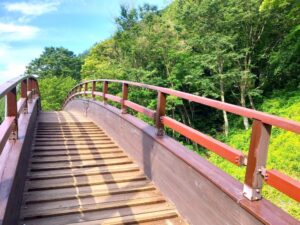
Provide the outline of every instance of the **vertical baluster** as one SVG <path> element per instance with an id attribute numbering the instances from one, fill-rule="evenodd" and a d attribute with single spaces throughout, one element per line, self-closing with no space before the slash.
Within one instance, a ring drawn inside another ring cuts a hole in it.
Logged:
<path id="1" fill-rule="evenodd" d="M 12 140 L 16 140 L 18 137 L 18 126 L 17 109 L 17 100 L 16 87 L 14 87 L 11 91 L 7 93 L 6 98 L 6 117 L 14 117 L 14 121 L 15 120 L 13 129 L 9 139 Z"/>
<path id="2" fill-rule="evenodd" d="M 96 98 L 95 91 L 96 93 L 96 81 L 93 81 L 92 84 L 92 97 L 94 101 Z"/>
<path id="3" fill-rule="evenodd" d="M 162 124 L 161 117 L 164 116 L 165 116 L 166 108 L 166 94 L 161 92 L 158 92 L 157 106 L 156 115 L 156 121 L 157 135 L 159 136 L 163 136 L 164 134 L 164 125 Z"/>
<path id="4" fill-rule="evenodd" d="M 245 178 L 244 191 L 243 189 L 244 196 L 250 200 L 257 200 L 261 199 L 261 190 L 263 185 L 263 181 L 262 170 L 265 168 L 266 164 L 269 143 L 271 131 L 271 125 L 265 124 L 262 122 L 255 119 L 252 126 L 252 130 L 251 141 L 247 161 L 247 166 Z"/>
<path id="5" fill-rule="evenodd" d="M 108 92 L 108 81 L 104 81 L 103 84 L 103 101 L 105 105 L 107 101 L 107 100 L 105 96 Z"/>
<path id="6" fill-rule="evenodd" d="M 126 114 L 127 112 L 127 107 L 125 106 L 125 102 L 128 98 L 128 84 L 124 83 L 122 85 L 122 99 L 121 108 L 121 112 L 122 114 Z"/>
<path id="7" fill-rule="evenodd" d="M 28 80 L 28 93 L 29 91 L 28 102 L 31 103 L 32 101 L 33 94 L 32 91 L 33 87 L 32 80 L 30 77 Z"/>
<path id="8" fill-rule="evenodd" d="M 24 98 L 25 100 L 24 113 L 28 113 L 28 109 L 27 94 L 27 79 L 26 79 L 22 81 L 21 84 L 21 98 Z"/>
<path id="9" fill-rule="evenodd" d="M 35 98 L 36 92 L 36 82 L 33 78 L 32 80 L 32 88 L 33 94 L 33 98 Z"/>
<path id="10" fill-rule="evenodd" d="M 84 86 L 84 91 L 86 97 L 87 95 L 88 87 L 88 83 L 85 83 Z"/>
<path id="11" fill-rule="evenodd" d="M 80 84 L 79 88 L 79 92 L 82 92 L 83 90 L 83 84 Z M 82 95 L 79 95 L 79 97 L 82 97 Z"/>

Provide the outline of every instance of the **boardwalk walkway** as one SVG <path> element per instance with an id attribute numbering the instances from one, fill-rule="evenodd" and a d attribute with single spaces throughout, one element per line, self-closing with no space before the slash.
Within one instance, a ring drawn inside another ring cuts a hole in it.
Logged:
<path id="1" fill-rule="evenodd" d="M 20 224 L 33 225 L 76 224 L 86 225 L 103 224 L 109 224 L 113 225 L 122 224 L 151 224 L 155 225 L 162 224 L 170 225 L 185 224 L 178 214 L 174 206 L 165 199 L 138 167 L 124 152 L 103 130 L 87 119 L 67 112 L 46 112 L 40 113 L 33 143 L 30 164 L 28 169 L 21 213 Z"/>

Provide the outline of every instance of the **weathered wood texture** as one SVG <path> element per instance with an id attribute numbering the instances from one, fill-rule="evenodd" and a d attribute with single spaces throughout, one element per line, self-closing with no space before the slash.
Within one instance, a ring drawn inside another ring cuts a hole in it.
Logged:
<path id="1" fill-rule="evenodd" d="M 132 158 L 143 170 L 147 177 L 151 179 L 164 196 L 174 203 L 180 214 L 184 216 L 188 223 L 196 225 L 201 224 L 211 224 L 215 225 L 232 224 L 298 224 L 296 220 L 274 205 L 266 200 L 252 202 L 245 198 L 242 193 L 243 187 L 241 183 L 208 162 L 195 153 L 191 152 L 179 143 L 167 136 L 157 137 L 155 129 L 147 124 L 130 115 L 121 113 L 121 111 L 111 106 L 95 101 L 86 101 L 82 99 L 77 99 L 69 102 L 65 107 L 65 111 L 80 113 L 87 116 L 106 131 Z"/>
<path id="2" fill-rule="evenodd" d="M 186 224 L 179 216 L 174 206 L 167 201 L 140 170 L 137 166 L 107 134 L 85 117 L 70 113 L 62 112 L 41 113 L 39 117 L 32 149 L 32 154 L 27 175 L 19 224 L 49 225 L 60 224 L 135 224 Z"/>

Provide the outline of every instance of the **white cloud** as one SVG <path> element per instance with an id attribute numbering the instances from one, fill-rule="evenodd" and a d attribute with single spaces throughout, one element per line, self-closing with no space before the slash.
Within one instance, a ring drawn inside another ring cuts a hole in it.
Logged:
<path id="1" fill-rule="evenodd" d="M 53 1 L 51 2 L 42 2 L 31 3 L 27 2 L 13 3 L 5 3 L 4 5 L 7 11 L 12 12 L 19 12 L 27 16 L 39 16 L 56 10 L 60 3 L 57 1 Z"/>
<path id="2" fill-rule="evenodd" d="M 1 23 L 0 21 L 0 41 L 4 42 L 19 41 L 31 39 L 35 37 L 39 30 L 39 28 L 33 26 L 23 25 L 18 25 L 11 23 Z"/>
<path id="3" fill-rule="evenodd" d="M 31 60 L 37 57 L 41 54 L 43 49 L 39 47 L 25 47 L 19 48 L 13 47 L 7 44 L 0 44 L 0 84 L 14 77 L 24 74 L 26 67 Z"/>

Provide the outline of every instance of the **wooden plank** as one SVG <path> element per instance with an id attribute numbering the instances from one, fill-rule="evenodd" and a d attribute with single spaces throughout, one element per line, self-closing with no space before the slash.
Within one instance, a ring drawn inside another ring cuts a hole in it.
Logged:
<path id="1" fill-rule="evenodd" d="M 61 209 L 62 208 L 78 207 L 93 204 L 103 204 L 111 202 L 124 201 L 126 201 L 136 199 L 141 199 L 155 197 L 162 197 L 161 194 L 154 189 L 150 190 L 143 188 L 142 190 L 138 191 L 136 191 L 132 190 L 126 193 L 117 193 L 99 196 L 97 195 L 91 196 L 85 197 L 87 196 L 81 196 L 76 198 L 59 200 L 52 201 L 38 202 L 34 203 L 29 205 L 31 211 L 48 210 L 56 209 L 59 205 Z"/>
<path id="2" fill-rule="evenodd" d="M 76 139 L 78 138 L 82 138 L 91 139 L 99 137 L 101 138 L 102 137 L 107 137 L 107 136 L 104 132 L 103 134 L 99 133 L 101 134 L 87 134 L 89 135 L 85 134 L 84 135 L 80 134 L 73 134 L 75 135 L 69 134 L 71 135 L 67 134 L 60 135 L 52 134 L 51 135 L 37 134 L 36 137 L 38 139 L 42 138 L 53 139 L 62 139 L 67 138 L 65 139 L 72 138 Z"/>
<path id="3" fill-rule="evenodd" d="M 96 209 L 93 211 L 84 211 L 79 208 L 78 211 L 71 214 L 63 214 L 55 216 L 40 218 L 25 219 L 24 222 L 27 225 L 56 225 L 61 224 L 80 223 L 89 221 L 102 220 L 112 218 L 118 218 L 130 215 L 139 215 L 145 213 L 150 213 L 157 212 L 165 210 L 175 210 L 164 202 L 160 203 L 145 204 L 127 205 L 126 207 L 125 203 L 117 208 L 101 209 Z"/>
<path id="4" fill-rule="evenodd" d="M 39 134 L 63 134 L 61 135 L 66 134 L 89 134 L 87 135 L 92 134 L 102 134 L 105 132 L 98 130 L 89 131 L 79 130 L 66 130 L 64 131 L 60 130 L 56 131 L 54 130 L 50 130 L 48 131 L 39 131 Z"/>
<path id="5" fill-rule="evenodd" d="M 39 121 L 37 126 L 40 127 L 52 127 L 52 126 L 56 127 L 73 126 L 94 126 L 99 127 L 96 125 L 92 122 L 62 122 L 58 123 L 52 122 L 41 122 Z M 42 114 L 40 115 L 48 116 L 46 112 L 42 112 Z"/>
<path id="6" fill-rule="evenodd" d="M 93 167 L 98 166 L 96 167 L 111 165 L 118 165 L 134 163 L 128 158 L 121 159 L 111 159 L 97 160 L 93 160 L 81 162 L 75 162 L 71 163 L 67 162 L 54 163 L 50 163 L 32 164 L 31 167 L 31 171 L 53 170 L 57 170 L 71 168 L 76 168 Z"/>
<path id="7" fill-rule="evenodd" d="M 123 172 L 138 171 L 139 169 L 137 165 L 133 164 L 126 164 L 122 165 L 101 167 L 83 168 L 75 169 L 71 169 L 56 171 L 49 171 L 35 172 L 31 172 L 28 178 L 31 180 L 49 179 L 58 178 L 72 177 L 83 176 L 91 175 L 104 174 L 111 174 L 119 172 L 119 173 Z"/>
<path id="8" fill-rule="evenodd" d="M 110 137 L 106 136 L 95 137 L 81 136 L 76 137 L 78 138 L 68 137 L 60 137 L 56 138 L 38 137 L 35 138 L 35 142 L 45 142 L 62 141 L 60 142 L 67 141 L 72 141 L 76 140 L 76 141 L 93 140 L 105 140 L 110 139 L 111 141 Z"/>
<path id="9" fill-rule="evenodd" d="M 93 154 L 87 155 L 82 155 L 68 156 L 45 156 L 35 157 L 31 159 L 31 163 L 38 163 L 65 162 L 69 162 L 89 160 L 106 159 L 124 158 L 128 158 L 128 156 L 122 152 L 118 153 L 114 153 L 100 154 L 91 155 Z"/>
<path id="10" fill-rule="evenodd" d="M 97 127 L 52 127 L 42 128 L 38 127 L 37 130 L 37 132 L 52 131 L 88 131 L 86 130 L 90 131 L 94 131 L 96 130 L 98 131 L 102 131 L 103 133 L 103 130 L 102 130 Z"/>
<path id="11" fill-rule="evenodd" d="M 101 149 L 114 148 L 119 147 L 115 144 L 114 143 L 110 144 L 101 144 L 81 145 L 73 145 L 55 146 L 42 146 L 34 147 L 33 151 L 49 151 L 56 150 L 54 151 L 60 150 L 64 151 L 69 150 L 77 150 L 90 149 L 88 150 L 95 149 Z"/>
<path id="12" fill-rule="evenodd" d="M 45 190 L 49 189 L 73 187 L 77 186 L 96 185 L 106 183 L 114 183 L 127 181 L 142 180 L 146 179 L 146 177 L 139 171 L 135 171 L 131 172 L 126 172 L 110 174 L 104 174 L 92 175 L 73 177 L 58 178 L 47 180 L 35 180 L 27 181 L 26 187 L 30 190 Z"/>
<path id="13" fill-rule="evenodd" d="M 78 145 L 90 145 L 107 144 L 112 144 L 114 143 L 111 139 L 107 138 L 108 139 L 98 140 L 86 140 L 80 141 L 74 140 L 64 141 L 40 142 L 35 142 L 34 145 L 35 147 L 44 146 L 50 147 L 51 146 L 59 146 Z"/>
<path id="14" fill-rule="evenodd" d="M 135 225 L 133 224 L 146 225 L 180 225 L 187 224 L 181 219 L 179 219 L 176 210 L 172 209 L 168 209 L 166 210 L 158 211 L 139 214 L 133 215 L 129 215 L 121 217 L 109 218 L 100 220 L 96 220 L 92 221 L 79 223 L 81 225 L 117 225 L 130 224 Z M 74 224 L 75 223 L 71 224 L 68 225 L 78 225 L 78 223 Z"/>
<path id="15" fill-rule="evenodd" d="M 44 190 L 25 192 L 23 196 L 24 202 L 28 203 L 47 202 L 51 201 L 72 199 L 76 198 L 85 197 L 96 196 L 107 195 L 117 193 L 124 193 L 129 192 L 132 190 L 138 190 L 151 189 L 155 187 L 147 180 L 139 180 L 137 181 L 130 181 L 118 183 L 114 183 L 102 184 L 90 186 L 85 186 L 73 187 L 61 189 L 56 189 Z"/>
<path id="16" fill-rule="evenodd" d="M 47 150 L 37 151 L 33 152 L 32 156 L 34 157 L 47 156 L 67 156 L 86 155 L 95 155 L 102 154 L 117 153 L 122 152 L 122 150 L 116 146 L 117 147 L 98 149 L 97 148 L 91 149 L 72 149 L 68 150 L 68 149 L 63 151 L 61 150 L 57 150 L 45 151 Z"/>
<path id="17" fill-rule="evenodd" d="M 117 209 L 118 208 L 134 206 L 152 204 L 161 203 L 166 202 L 164 198 L 160 196 L 156 196 L 158 197 L 154 197 L 139 199 L 133 199 L 122 201 L 115 202 L 111 202 L 96 204 L 92 204 L 80 206 L 76 206 L 64 208 L 57 208 L 49 210 L 42 210 L 36 209 L 32 210 L 28 208 L 29 209 L 25 209 L 22 213 L 23 218 L 28 219 L 33 218 L 37 218 L 53 216 L 64 215 L 72 214 L 82 212 L 89 212 L 99 210 Z"/>

